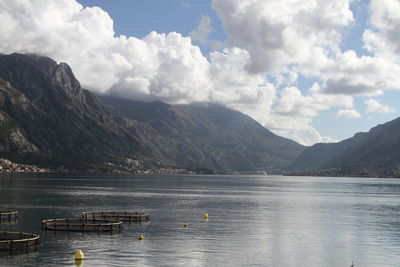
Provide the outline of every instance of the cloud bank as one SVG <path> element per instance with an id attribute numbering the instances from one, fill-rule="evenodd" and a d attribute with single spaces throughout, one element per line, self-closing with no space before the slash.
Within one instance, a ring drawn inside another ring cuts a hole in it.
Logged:
<path id="1" fill-rule="evenodd" d="M 142 38 L 115 35 L 113 21 L 105 11 L 96 7 L 84 8 L 74 0 L 34 0 L 28 1 L 0 0 L 0 53 L 20 52 L 41 54 L 69 64 L 83 86 L 95 92 L 146 101 L 161 100 L 170 103 L 213 102 L 239 110 L 251 116 L 276 133 L 296 140 L 304 144 L 332 141 L 331 137 L 321 136 L 312 126 L 313 119 L 323 110 L 339 107 L 338 117 L 357 117 L 353 102 L 353 95 L 378 95 L 389 89 L 400 88 L 399 43 L 398 36 L 400 7 L 397 0 L 372 1 L 369 7 L 371 28 L 364 31 L 363 40 L 371 55 L 361 57 L 354 51 L 342 51 L 340 45 L 345 33 L 356 22 L 350 7 L 351 0 L 278 0 L 212 0 L 212 6 L 216 11 L 228 36 L 225 48 L 203 55 L 199 47 L 192 44 L 192 40 L 208 43 L 208 34 L 212 31 L 211 20 L 207 17 L 201 18 L 198 27 L 187 37 L 175 32 L 165 34 L 153 32 Z M 315 83 L 309 88 L 298 89 L 297 84 L 299 76 L 315 79 Z M 369 102 L 369 106 L 374 110 L 374 105 Z"/>
<path id="2" fill-rule="evenodd" d="M 222 21 L 225 30 L 229 36 L 229 43 L 233 46 L 243 47 L 249 51 L 252 59 L 248 66 L 249 70 L 253 72 L 278 72 L 284 70 L 289 64 L 301 64 L 306 72 L 314 72 L 329 63 L 329 54 L 336 51 L 340 42 L 342 29 L 353 22 L 353 15 L 349 7 L 349 0 L 328 1 L 324 0 L 311 1 L 289 0 L 271 0 L 267 1 L 259 0 L 244 1 L 238 0 L 213 0 L 212 5 L 217 11 Z"/>

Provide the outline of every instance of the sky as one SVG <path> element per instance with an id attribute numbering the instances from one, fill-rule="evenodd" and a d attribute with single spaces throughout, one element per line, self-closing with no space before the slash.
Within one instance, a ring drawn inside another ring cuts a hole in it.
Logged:
<path id="1" fill-rule="evenodd" d="M 156 0 L 0 0 L 0 53 L 34 53 L 51 57 L 58 62 L 65 62 L 70 65 L 83 87 L 97 93 L 144 101 L 160 100 L 172 104 L 185 104 L 195 102 L 212 102 L 238 110 L 250 116 L 275 133 L 306 145 L 322 142 L 333 142 L 342 140 L 399 116 L 400 80 L 400 0 Z"/>

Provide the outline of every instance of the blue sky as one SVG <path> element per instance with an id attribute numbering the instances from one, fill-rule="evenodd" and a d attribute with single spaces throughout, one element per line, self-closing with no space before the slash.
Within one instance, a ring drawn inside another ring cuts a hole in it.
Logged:
<path id="1" fill-rule="evenodd" d="M 293 0 L 268 1 L 204 0 L 33 0 L 29 3 L 16 1 L 0 7 L 0 14 L 8 27 L 0 26 L 0 52 L 6 53 L 17 52 L 39 53 L 70 64 L 83 86 L 94 92 L 147 101 L 159 100 L 174 104 L 201 101 L 215 102 L 246 113 L 274 132 L 304 144 L 342 140 L 399 116 L 400 79 L 398 74 L 400 70 L 400 44 L 396 38 L 400 33 L 400 2 L 396 0 L 312 0 L 307 1 Z"/>
<path id="2" fill-rule="evenodd" d="M 123 34 L 129 36 L 143 37 L 152 31 L 166 33 L 174 31 L 187 35 L 196 27 L 201 15 L 208 15 L 215 14 L 211 8 L 210 1 L 190 1 L 190 4 L 185 4 L 185 1 L 156 0 L 136 1 L 116 0 L 110 1 L 88 0 L 79 0 L 78 2 L 85 6 L 98 6 L 107 11 L 114 21 L 115 31 L 117 35 Z"/>
<path id="3" fill-rule="evenodd" d="M 202 16 L 207 16 L 211 18 L 213 31 L 209 35 L 211 40 L 225 41 L 227 37 L 223 30 L 215 10 L 211 8 L 211 1 L 209 0 L 152 0 L 129 1 L 125 0 L 108 0 L 104 1 L 94 0 L 78 0 L 84 7 L 98 6 L 107 11 L 114 21 L 114 28 L 116 35 L 122 35 L 139 37 L 143 37 L 152 31 L 162 33 L 177 32 L 187 36 L 196 28 Z M 206 44 L 202 44 L 198 42 L 193 42 L 200 46 L 205 55 L 212 51 L 211 47 Z"/>

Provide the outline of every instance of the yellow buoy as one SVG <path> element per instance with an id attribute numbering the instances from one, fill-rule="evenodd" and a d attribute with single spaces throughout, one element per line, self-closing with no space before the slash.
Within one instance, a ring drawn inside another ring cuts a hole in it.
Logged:
<path id="1" fill-rule="evenodd" d="M 144 240 L 144 235 L 139 235 L 138 238 L 139 242 L 140 241 Z"/>
<path id="2" fill-rule="evenodd" d="M 204 219 L 208 219 L 209 217 L 208 213 L 204 213 L 203 216 Z"/>
<path id="3" fill-rule="evenodd" d="M 188 228 L 189 227 L 189 223 L 185 223 L 183 226 L 184 228 Z"/>
<path id="4" fill-rule="evenodd" d="M 83 260 L 84 258 L 84 254 L 81 250 L 77 250 L 75 253 L 75 260 Z"/>

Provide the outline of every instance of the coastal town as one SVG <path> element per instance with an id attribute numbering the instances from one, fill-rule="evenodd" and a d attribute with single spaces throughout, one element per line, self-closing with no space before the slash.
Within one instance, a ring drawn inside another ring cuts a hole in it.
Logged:
<path id="1" fill-rule="evenodd" d="M 35 165 L 31 165 L 25 164 L 14 163 L 8 159 L 0 158 L 0 172 L 44 172 L 48 172 L 51 170 L 46 168 L 41 168 Z"/>
<path id="2" fill-rule="evenodd" d="M 30 165 L 26 164 L 16 163 L 4 158 L 0 158 L 0 173 L 42 173 L 46 172 L 65 173 L 76 173 L 80 172 L 95 173 L 126 173 L 149 174 L 194 174 L 194 172 L 189 170 L 173 167 L 158 167 L 150 165 L 145 165 L 140 161 L 127 158 L 118 163 L 105 162 L 95 168 L 78 169 L 72 168 L 67 168 L 64 166 L 60 166 L 56 168 L 42 168 L 35 165 Z"/>

